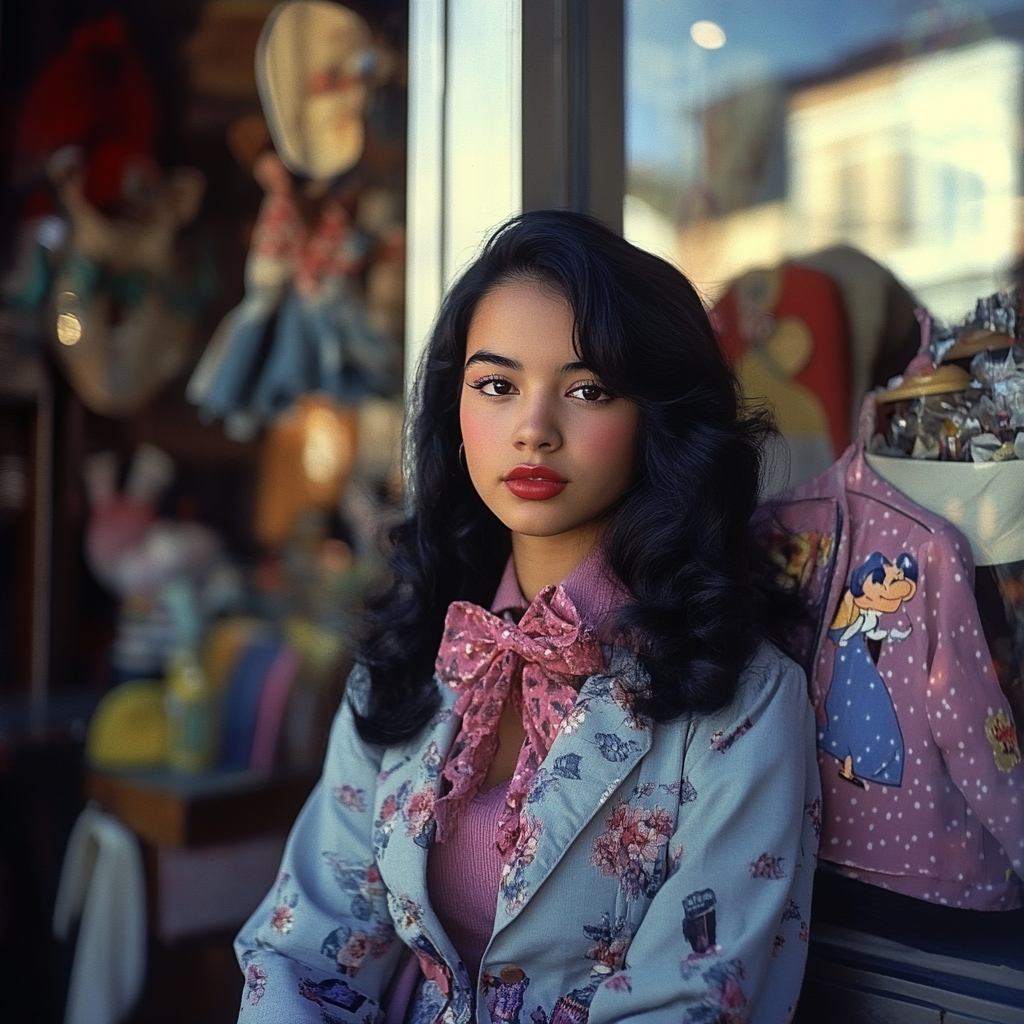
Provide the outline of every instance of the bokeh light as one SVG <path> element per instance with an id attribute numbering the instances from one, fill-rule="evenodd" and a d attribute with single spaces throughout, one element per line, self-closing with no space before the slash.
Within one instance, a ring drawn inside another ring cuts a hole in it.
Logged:
<path id="1" fill-rule="evenodd" d="M 690 28 L 690 36 L 694 43 L 703 49 L 716 50 L 722 48 L 726 42 L 726 33 L 717 23 L 707 20 L 701 20 L 692 24 Z"/>

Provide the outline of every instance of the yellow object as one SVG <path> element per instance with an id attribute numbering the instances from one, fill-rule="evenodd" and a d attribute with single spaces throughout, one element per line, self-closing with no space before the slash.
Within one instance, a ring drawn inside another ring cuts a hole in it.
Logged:
<path id="1" fill-rule="evenodd" d="M 73 313 L 64 312 L 57 315 L 56 328 L 57 337 L 61 344 L 68 346 L 75 345 L 82 337 L 82 326 L 80 321 Z"/>
<path id="2" fill-rule="evenodd" d="M 166 764 L 168 751 L 168 727 L 164 704 L 164 687 L 159 681 L 137 681 L 121 684 L 103 697 L 90 720 L 86 744 L 86 756 L 91 766 L 106 770 L 138 769 L 158 767 Z"/>
<path id="3" fill-rule="evenodd" d="M 988 717 L 985 722 L 985 734 L 992 747 L 998 769 L 1003 772 L 1008 772 L 1021 761 L 1020 749 L 1014 725 L 1003 711 L 999 710 L 995 714 Z"/>
<path id="4" fill-rule="evenodd" d="M 297 617 L 291 617 L 284 623 L 284 631 L 288 644 L 299 653 L 306 676 L 310 682 L 320 683 L 338 659 L 344 646 L 342 640 L 335 631 L 328 630 L 309 620 Z"/>
<path id="5" fill-rule="evenodd" d="M 810 330 L 804 321 L 797 317 L 788 316 L 780 319 L 775 329 L 761 344 L 748 348 L 737 360 L 734 371 L 745 399 L 756 404 L 766 399 L 770 402 L 778 429 L 787 437 L 808 436 L 830 440 L 831 435 L 825 410 L 817 394 L 793 379 L 808 363 L 813 351 L 813 341 Z"/>
<path id="6" fill-rule="evenodd" d="M 943 365 L 937 368 L 927 368 L 917 375 L 906 377 L 901 384 L 894 388 L 877 393 L 877 402 L 883 404 L 936 394 L 951 393 L 962 391 L 970 387 L 971 381 L 970 373 L 960 367 L 952 365 Z"/>
<path id="7" fill-rule="evenodd" d="M 168 663 L 165 702 L 168 724 L 168 762 L 171 768 L 184 772 L 202 772 L 213 766 L 217 753 L 217 701 L 195 650 L 186 646 L 174 654 Z"/>

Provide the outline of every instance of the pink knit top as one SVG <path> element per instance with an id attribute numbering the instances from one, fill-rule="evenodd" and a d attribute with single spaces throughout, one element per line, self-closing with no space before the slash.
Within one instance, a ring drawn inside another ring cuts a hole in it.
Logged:
<path id="1" fill-rule="evenodd" d="M 432 845 L 428 859 L 427 880 L 430 900 L 446 933 L 459 953 L 471 978 L 478 977 L 480 963 L 493 929 L 503 859 L 494 843 L 498 822 L 504 808 L 506 792 L 509 784 L 507 780 L 487 791 L 478 793 L 468 804 L 465 813 L 454 818 L 446 843 Z"/>

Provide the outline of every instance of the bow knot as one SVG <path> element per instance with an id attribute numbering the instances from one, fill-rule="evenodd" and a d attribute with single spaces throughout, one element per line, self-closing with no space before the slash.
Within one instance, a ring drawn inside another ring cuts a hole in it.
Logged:
<path id="1" fill-rule="evenodd" d="M 479 790 L 497 747 L 497 726 L 509 698 L 522 715 L 526 738 L 508 789 L 505 809 L 499 823 L 498 848 L 507 856 L 519 834 L 519 815 L 533 778 L 577 696 L 573 680 L 604 668 L 602 649 L 583 626 L 576 607 L 561 586 L 550 585 L 539 592 L 517 626 L 468 601 L 453 602 L 449 608 L 437 664 L 438 676 L 458 694 L 454 713 L 462 716 L 462 730 L 442 772 L 453 788 L 437 802 L 438 838 L 443 838 L 445 816 L 460 811 Z"/>

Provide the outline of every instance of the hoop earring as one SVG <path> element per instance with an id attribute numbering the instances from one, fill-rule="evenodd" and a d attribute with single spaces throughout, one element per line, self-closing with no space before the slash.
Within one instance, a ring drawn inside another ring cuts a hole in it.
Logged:
<path id="1" fill-rule="evenodd" d="M 465 459 L 464 448 L 464 443 L 460 443 L 459 450 L 459 458 L 460 464 L 464 470 L 464 471 L 468 476 L 468 465 Z"/>

